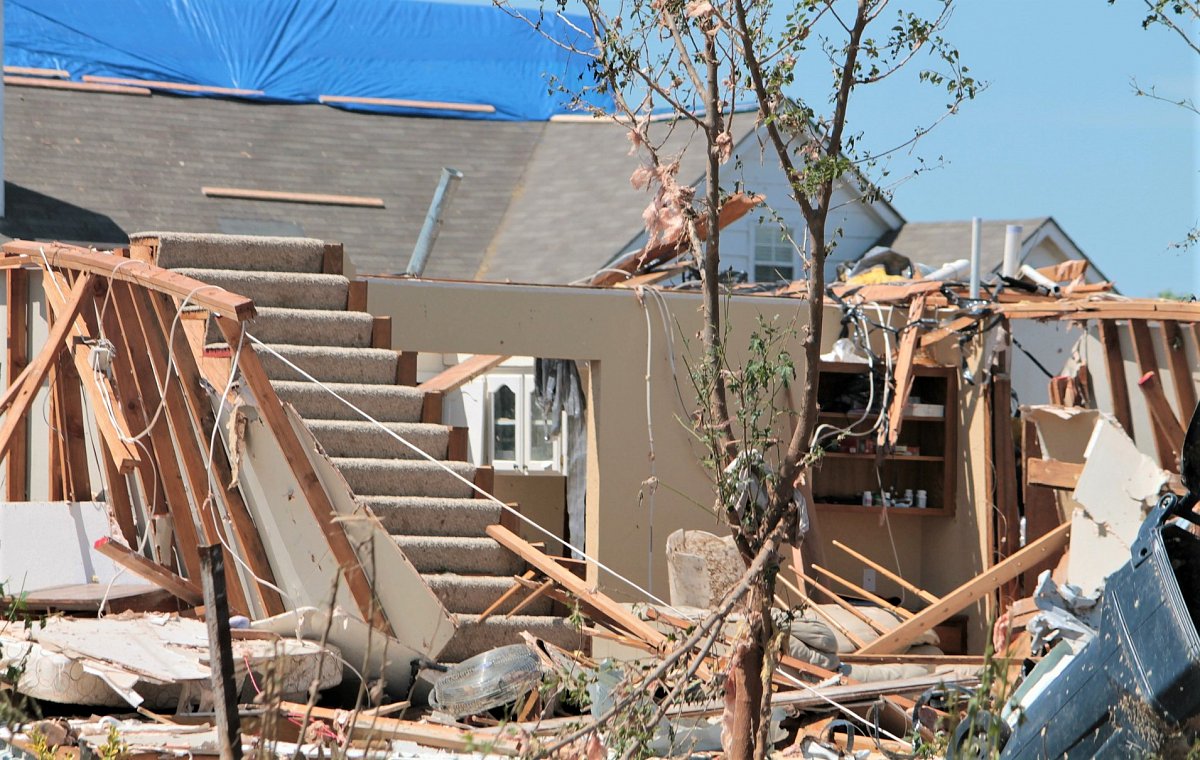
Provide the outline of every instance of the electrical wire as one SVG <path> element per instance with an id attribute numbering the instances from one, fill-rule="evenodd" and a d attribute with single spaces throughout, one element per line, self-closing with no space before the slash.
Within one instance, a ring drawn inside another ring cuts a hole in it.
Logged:
<path id="1" fill-rule="evenodd" d="M 651 601 L 681 616 L 682 612 L 654 594 L 590 555 L 583 550 L 560 538 L 474 483 L 453 470 L 437 459 L 398 434 L 300 367 L 248 332 L 246 336 L 255 344 L 285 364 L 306 379 L 321 388 L 355 412 L 422 458 L 434 464 L 484 498 L 489 500 L 546 537 L 575 552 L 581 557 L 643 595 Z"/>

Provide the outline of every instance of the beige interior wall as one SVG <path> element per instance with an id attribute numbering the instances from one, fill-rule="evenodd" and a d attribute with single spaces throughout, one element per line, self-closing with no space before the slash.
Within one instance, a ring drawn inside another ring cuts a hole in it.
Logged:
<path id="1" fill-rule="evenodd" d="M 551 533 L 560 540 L 564 539 L 564 523 L 566 515 L 566 476 L 551 474 L 531 475 L 513 472 L 496 472 L 493 494 L 503 502 L 517 505 L 520 513 Z M 562 554 L 562 547 L 528 524 L 521 523 L 519 534 L 529 542 L 545 542 L 547 553 Z"/>
<path id="2" fill-rule="evenodd" d="M 702 447 L 680 421 L 689 417 L 695 401 L 685 362 L 694 361 L 699 346 L 700 300 L 696 294 L 672 292 L 640 297 L 631 290 L 377 279 L 370 281 L 369 308 L 375 314 L 392 316 L 394 346 L 407 350 L 525 355 L 589 361 L 590 369 L 585 378 L 589 407 L 587 550 L 614 569 L 665 598 L 668 592 L 663 548 L 668 534 L 678 528 L 722 531 L 712 511 L 711 479 L 701 465 Z M 877 515 L 839 513 L 820 520 L 825 540 L 836 538 L 892 568 L 898 556 L 903 576 L 938 594 L 953 588 L 980 571 L 985 537 L 969 505 L 979 503 L 980 489 L 964 459 L 959 468 L 957 510 L 953 517 L 895 516 L 882 525 Z M 730 299 L 727 316 L 731 362 L 739 362 L 758 316 L 805 325 L 803 301 L 749 296 Z M 982 456 L 983 422 L 969 387 L 960 389 L 959 447 Z M 848 578 L 861 580 L 862 566 L 827 548 L 829 567 Z M 595 578 L 603 589 L 621 598 L 634 599 L 639 596 L 608 574 Z M 825 342 L 827 349 L 836 337 L 837 320 L 830 319 Z M 958 363 L 952 346 L 945 347 L 942 359 Z M 799 361 L 801 346 L 794 340 L 788 350 Z M 885 592 L 898 592 L 881 578 L 879 588 Z M 653 430 L 654 458 L 650 457 L 649 431 Z M 655 477 L 659 486 L 652 490 L 644 484 Z M 672 333 L 664 332 L 664 313 Z M 674 345 L 674 370 L 668 347 Z"/>

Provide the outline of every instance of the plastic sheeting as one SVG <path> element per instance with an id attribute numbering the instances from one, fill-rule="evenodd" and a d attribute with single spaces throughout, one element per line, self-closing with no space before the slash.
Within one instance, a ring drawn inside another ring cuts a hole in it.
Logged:
<path id="1" fill-rule="evenodd" d="M 508 120 L 543 120 L 565 111 L 566 95 L 552 90 L 551 77 L 573 88 L 592 81 L 586 56 L 565 51 L 526 23 L 491 5 L 463 5 L 403 0 L 109 0 L 103 3 L 74 0 L 4 0 L 5 65 L 64 69 L 78 82 L 85 74 L 264 91 L 253 98 L 276 102 L 315 103 L 321 95 L 364 97 L 493 105 L 495 114 L 361 105 L 343 106 L 357 110 Z M 571 27 L 590 28 L 586 19 L 545 15 L 539 23 L 546 36 L 590 49 L 589 40 Z"/>

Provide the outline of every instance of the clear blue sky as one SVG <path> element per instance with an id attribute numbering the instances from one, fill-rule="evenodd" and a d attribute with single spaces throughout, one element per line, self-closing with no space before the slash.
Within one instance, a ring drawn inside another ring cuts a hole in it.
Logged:
<path id="1" fill-rule="evenodd" d="M 1177 107 L 1133 96 L 1130 79 L 1158 87 L 1159 93 L 1200 100 L 1200 59 L 1171 33 L 1159 27 L 1141 30 L 1141 1 L 1125 0 L 1112 7 L 1102 0 L 968 0 L 959 4 L 946 32 L 978 77 L 991 83 L 988 89 L 924 140 L 918 152 L 928 157 L 945 156 L 948 167 L 924 174 L 896 190 L 895 205 L 912 222 L 981 217 L 996 219 L 1053 215 L 1082 250 L 1128 295 L 1153 295 L 1165 289 L 1200 295 L 1200 250 L 1184 252 L 1168 247 L 1200 222 L 1200 119 Z M 902 135 L 937 107 L 921 97 L 907 97 L 912 85 L 861 99 L 852 113 L 861 128 Z"/>

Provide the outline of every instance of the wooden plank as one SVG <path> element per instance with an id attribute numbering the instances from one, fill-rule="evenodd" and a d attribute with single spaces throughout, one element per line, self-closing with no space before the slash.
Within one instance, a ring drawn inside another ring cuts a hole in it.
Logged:
<path id="1" fill-rule="evenodd" d="M 837 540 L 832 540 L 832 545 L 860 561 L 909 591 L 915 594 L 920 598 L 930 603 L 938 601 L 937 597 L 909 582 L 898 574 L 891 571 L 882 565 L 874 561 Z"/>
<path id="2" fill-rule="evenodd" d="M 180 464 L 165 417 L 158 413 L 163 403 L 153 371 L 146 360 L 144 341 L 138 337 L 140 330 L 130 292 L 131 286 L 126 283 L 110 283 L 110 310 L 117 324 L 116 329 L 105 331 L 115 346 L 117 354 L 114 366 L 119 366 L 128 387 L 122 389 L 122 402 L 126 403 L 131 397 L 136 399 L 134 408 L 142 413 L 149 428 L 147 435 L 152 446 L 152 461 L 158 482 L 143 483 L 144 487 L 161 487 L 166 509 L 170 515 L 182 570 L 187 577 L 197 579 L 200 573 L 196 526 L 188 494 L 184 486 Z"/>
<path id="3" fill-rule="evenodd" d="M 368 105 L 429 110 L 453 111 L 479 113 L 494 113 L 496 109 L 494 105 L 486 104 L 435 101 L 370 97 L 329 95 L 319 95 L 319 102 L 332 105 L 345 104 Z"/>
<path id="4" fill-rule="evenodd" d="M 136 446 L 128 441 L 132 429 L 125 418 L 122 407 L 115 402 L 116 394 L 108 380 L 92 370 L 90 359 L 91 346 L 77 343 L 69 351 L 83 391 L 87 394 L 98 432 L 112 454 L 121 473 L 131 473 L 141 461 L 140 454 Z M 43 273 L 44 290 L 46 299 L 55 313 L 60 312 L 65 305 L 62 293 L 69 287 L 64 277 L 51 270 Z M 100 338 L 99 331 L 90 329 L 87 315 L 81 314 L 75 321 L 74 329 L 80 338 L 94 341 Z M 108 413 L 105 404 L 105 398 L 113 400 L 111 418 Z"/>
<path id="5" fill-rule="evenodd" d="M 873 603 L 879 607 L 889 611 L 904 619 L 912 617 L 913 612 L 894 605 L 885 599 L 863 588 L 819 565 L 814 564 L 813 569 L 850 591 L 854 594 Z"/>
<path id="6" fill-rule="evenodd" d="M 109 513 L 120 531 L 122 538 L 129 544 L 137 544 L 138 536 L 132 499 L 127 478 L 119 470 L 105 440 L 101 439 L 99 443 L 99 453 L 105 486 L 105 495 Z"/>
<path id="7" fill-rule="evenodd" d="M 919 329 L 914 323 L 923 317 L 926 301 L 925 294 L 918 294 L 911 303 L 908 314 L 908 324 L 912 326 L 903 333 L 897 353 L 894 374 L 894 393 L 888 413 L 888 426 L 879 432 L 878 442 L 894 446 L 897 442 L 903 418 L 903 410 L 908 401 L 913 381 L 913 365 Z"/>
<path id="8" fill-rule="evenodd" d="M 556 582 L 588 607 L 601 615 L 606 621 L 614 624 L 659 650 L 664 649 L 669 642 L 666 636 L 656 628 L 639 619 L 622 606 L 603 593 L 590 589 L 586 582 L 525 541 L 509 529 L 499 525 L 491 525 L 486 528 L 487 534 L 548 578 Z"/>
<path id="9" fill-rule="evenodd" d="M 1020 515 L 1018 504 L 1015 442 L 1012 433 L 1011 396 L 1011 379 L 1005 375 L 994 375 L 992 385 L 993 439 L 993 463 L 995 475 L 997 517 L 996 544 L 997 557 L 1003 559 L 1020 548 Z"/>
<path id="10" fill-rule="evenodd" d="M 1171 462 L 1173 466 L 1165 469 L 1178 471 L 1180 456 L 1184 438 L 1184 428 L 1172 410 L 1161 385 L 1156 371 L 1150 371 L 1141 377 L 1138 383 L 1151 414 L 1151 420 L 1155 430 L 1162 435 L 1171 452 Z"/>
<path id="11" fill-rule="evenodd" d="M 48 430 L 48 450 L 47 465 L 48 495 L 50 501 L 62 501 L 66 499 L 66 493 L 68 489 L 67 474 L 68 463 L 63 446 L 62 424 L 56 379 L 57 361 L 48 376 L 48 395 L 47 408 Z"/>
<path id="12" fill-rule="evenodd" d="M 888 629 L 883 625 L 864 614 L 860 609 L 846 601 L 838 594 L 809 576 L 797 571 L 797 575 L 807 584 L 823 594 L 833 603 L 859 620 L 877 633 L 883 635 Z"/>
<path id="13" fill-rule="evenodd" d="M 370 345 L 373 348 L 392 349 L 392 321 L 390 316 L 375 316 L 373 319 Z"/>
<path id="14" fill-rule="evenodd" d="M 905 650 L 925 631 L 943 622 L 975 602 L 991 593 L 1048 555 L 1066 546 L 1070 536 L 1070 522 L 1064 524 L 1021 549 L 1008 558 L 973 578 L 883 636 L 859 650 L 858 654 L 895 654 Z"/>
<path id="15" fill-rule="evenodd" d="M 50 328 L 46 342 L 36 358 L 30 364 L 24 380 L 16 390 L 11 406 L 6 413 L 3 425 L 0 429 L 0 458 L 6 457 L 12 449 L 16 441 L 16 433 L 22 420 L 28 411 L 38 390 L 52 369 L 60 352 L 64 349 L 69 331 L 75 318 L 83 307 L 93 302 L 95 282 L 94 275 L 86 274 L 78 278 L 70 293 L 66 306 Z"/>
<path id="16" fill-rule="evenodd" d="M 1129 395 L 1124 366 L 1124 359 L 1116 325 L 1109 321 L 1100 321 L 1097 326 L 1105 356 L 1106 375 L 1112 398 L 1112 413 L 1131 439 L 1135 439 Z"/>
<path id="17" fill-rule="evenodd" d="M 1164 351 L 1172 377 L 1178 406 L 1178 419 L 1189 421 L 1197 405 L 1195 383 L 1188 361 L 1185 341 L 1179 322 L 1168 320 L 1160 323 L 1164 346 Z M 1200 353 L 1200 344 L 1195 348 Z"/>
<path id="18" fill-rule="evenodd" d="M 68 501 L 89 501 L 93 498 L 90 481 L 88 454 L 86 444 L 86 425 L 82 402 L 80 378 L 74 367 L 73 359 L 66 351 L 59 355 L 56 371 L 56 388 L 63 438 L 63 448 L 68 466 L 66 497 Z"/>
<path id="19" fill-rule="evenodd" d="M 1148 324 L 1145 320 L 1130 320 L 1128 324 L 1139 369 L 1139 374 L 1144 376 L 1157 370 L 1158 364 Z M 1177 439 L 1178 442 L 1173 444 L 1165 429 L 1158 424 L 1152 424 L 1155 449 L 1162 467 L 1170 471 L 1178 471 L 1178 458 L 1176 452 L 1183 439 Z"/>
<path id="20" fill-rule="evenodd" d="M 306 204 L 376 208 L 385 208 L 382 198 L 359 196 L 267 190 L 242 188 L 203 186 L 200 191 L 207 197 Z"/>
<path id="21" fill-rule="evenodd" d="M 2 248 L 6 255 L 27 256 L 32 261 L 44 267 L 47 263 L 54 268 L 99 274 L 110 280 L 116 280 L 135 284 L 180 298 L 191 296 L 190 303 L 238 321 L 253 319 L 256 313 L 252 300 L 180 274 L 160 268 L 152 264 L 59 243 L 40 243 L 18 240 L 3 244 Z"/>
<path id="22" fill-rule="evenodd" d="M 452 461 L 467 461 L 469 457 L 469 427 L 455 427 L 449 428 L 449 436 L 447 452 L 447 460 Z"/>
<path id="23" fill-rule="evenodd" d="M 335 242 L 325 242 L 323 251 L 321 272 L 325 274 L 329 274 L 344 275 L 344 267 L 345 257 L 343 244 Z"/>
<path id="24" fill-rule="evenodd" d="M 234 482 L 232 465 L 224 444 L 224 437 L 218 431 L 216 444 L 211 453 L 211 464 L 216 482 L 213 489 L 222 499 L 240 550 L 240 555 L 256 577 L 265 580 L 266 584 L 255 582 L 248 589 L 250 595 L 269 617 L 282 613 L 286 608 L 278 592 L 269 585 L 277 585 L 262 540 L 240 490 Z M 190 344 L 181 329 L 176 329 L 173 354 L 180 384 L 193 422 L 206 449 L 218 424 L 208 396 L 202 391 L 201 374 Z M 146 294 L 163 335 L 169 335 L 175 307 L 169 297 L 162 294 Z"/>
<path id="25" fill-rule="evenodd" d="M 1083 469 L 1083 464 L 1072 463 L 1049 459 L 1031 457 L 1026 459 L 1026 467 L 1025 471 L 1027 484 L 1063 490 L 1074 490 Z"/>
<path id="26" fill-rule="evenodd" d="M 21 76 L 50 77 L 54 78 L 67 79 L 71 78 L 69 72 L 63 69 L 46 68 L 15 66 L 6 66 L 3 67 L 3 74 Z"/>
<path id="27" fill-rule="evenodd" d="M 258 401 L 258 412 L 276 439 L 287 460 L 291 463 L 294 474 L 315 520 L 322 531 L 333 555 L 344 575 L 348 588 L 363 619 L 386 633 L 391 631 L 379 604 L 375 603 L 367 575 L 342 526 L 334 519 L 336 513 L 332 503 L 288 419 L 256 352 L 243 350 L 239 362 L 242 378 Z M 221 316 L 217 321 L 218 326 L 229 345 L 236 345 L 240 337 L 240 324 Z"/>
<path id="28" fill-rule="evenodd" d="M 201 548 L 202 583 L 209 654 L 210 686 L 218 738 L 219 760 L 242 760 L 242 745 L 240 723 L 229 620 L 230 607 L 224 582 L 228 574 L 225 569 L 222 547 L 218 544 Z"/>
<path id="29" fill-rule="evenodd" d="M 147 88 L 80 82 L 50 78 L 4 75 L 3 80 L 4 86 L 15 86 L 114 94 L 147 96 L 151 95 L 151 90 Z"/>
<path id="30" fill-rule="evenodd" d="M 417 386 L 417 369 L 419 354 L 414 351 L 399 351 L 397 358 L 397 363 L 396 384 L 407 386 Z"/>
<path id="31" fill-rule="evenodd" d="M 420 384 L 418 388 L 422 390 L 447 393 L 458 388 L 505 361 L 511 357 L 496 355 L 487 355 L 477 354 L 442 372 L 436 376 Z"/>
<path id="32" fill-rule="evenodd" d="M 443 402 L 444 398 L 442 393 L 438 391 L 427 391 L 423 398 L 421 418 L 421 423 L 436 424 L 443 424 Z"/>
<path id="33" fill-rule="evenodd" d="M 338 709 L 281 701 L 278 707 L 287 717 L 298 718 L 310 713 L 311 717 L 340 724 L 349 717 L 353 721 L 348 727 L 351 735 L 357 739 L 372 738 L 413 742 L 423 747 L 478 754 L 485 747 L 488 754 L 515 756 L 520 754 L 515 740 L 507 738 L 498 738 L 486 733 L 487 729 L 467 731 L 452 727 L 360 713 L 356 715 Z"/>
<path id="34" fill-rule="evenodd" d="M 29 337 L 28 320 L 29 298 L 28 271 L 23 269 L 11 269 L 6 272 L 6 305 L 7 319 L 6 372 L 7 391 L 20 387 L 22 377 L 28 366 L 28 343 Z M 13 434 L 14 438 L 13 447 L 5 464 L 6 500 L 11 501 L 25 501 L 28 497 L 28 421 L 23 416 L 17 424 Z"/>
<path id="35" fill-rule="evenodd" d="M 91 75 L 83 75 L 83 82 L 144 88 L 151 90 L 160 90 L 190 92 L 218 95 L 243 96 L 261 95 L 266 94 L 261 90 L 225 87 L 221 86 L 189 84 L 177 82 Z"/>
<path id="36" fill-rule="evenodd" d="M 140 554 L 108 537 L 104 537 L 94 543 L 93 548 L 101 554 L 111 559 L 134 574 L 169 592 L 189 605 L 195 606 L 204 603 L 202 591 L 199 585 L 176 574 L 167 568 L 146 558 Z"/>
<path id="37" fill-rule="evenodd" d="M 367 280 L 358 278 L 349 281 L 347 293 L 347 299 L 346 310 L 353 312 L 368 312 L 368 294 L 369 284 Z"/>
<path id="38" fill-rule="evenodd" d="M 168 426 L 191 497 L 189 507 L 197 517 L 205 541 L 208 545 L 221 544 L 226 540 L 213 503 L 209 501 L 209 495 L 219 495 L 216 490 L 210 488 L 211 482 L 203 451 L 207 443 L 196 429 L 194 420 L 188 409 L 179 375 L 172 368 L 172 357 L 168 349 L 166 330 L 149 303 L 149 294 L 143 289 L 123 284 L 126 289 L 132 321 L 136 323 L 144 351 L 162 392 Z M 233 565 L 224 565 L 229 575 L 225 582 L 230 604 L 239 614 L 249 616 L 250 609 L 247 596 Z M 184 353 L 190 356 L 190 351 L 181 330 L 175 335 Z M 177 355 L 173 359 L 177 362 L 183 358 Z"/>

